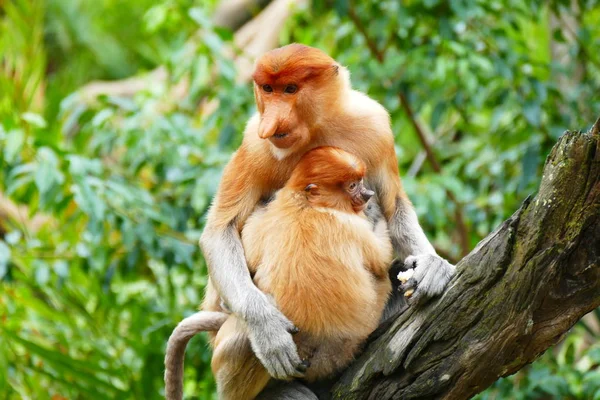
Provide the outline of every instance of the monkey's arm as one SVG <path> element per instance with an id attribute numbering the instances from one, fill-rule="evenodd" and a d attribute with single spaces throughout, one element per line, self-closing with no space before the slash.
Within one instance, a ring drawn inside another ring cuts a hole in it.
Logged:
<path id="1" fill-rule="evenodd" d="M 281 379 L 302 375 L 298 367 L 302 368 L 302 362 L 298 354 L 291 333 L 296 331 L 295 327 L 268 299 L 252 282 L 245 258 L 239 231 L 261 197 L 260 184 L 256 177 L 258 169 L 250 165 L 252 158 L 248 156 L 248 152 L 243 146 L 235 154 L 225 169 L 217 195 L 209 213 L 208 220 L 200 241 L 201 246 L 207 263 L 210 277 L 219 294 L 230 310 L 246 322 L 252 347 L 258 358 L 273 377 Z"/>
<path id="2" fill-rule="evenodd" d="M 404 192 L 400 180 L 395 157 L 388 157 L 387 165 L 382 165 L 376 175 L 375 190 L 379 197 L 383 212 L 387 219 L 393 246 L 399 258 L 404 261 L 404 269 L 414 268 L 414 276 L 400 287 L 403 291 L 414 290 L 410 301 L 415 302 L 441 294 L 454 273 L 455 267 L 437 254 L 425 235 L 420 225 L 415 211 L 410 201 Z"/>

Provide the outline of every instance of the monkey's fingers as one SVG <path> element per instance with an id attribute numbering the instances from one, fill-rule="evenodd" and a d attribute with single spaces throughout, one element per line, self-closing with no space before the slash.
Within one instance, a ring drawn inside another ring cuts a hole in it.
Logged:
<path id="1" fill-rule="evenodd" d="M 451 279 L 454 274 L 455 268 L 454 266 L 438 256 L 434 255 L 426 255 L 424 256 L 419 256 L 418 266 L 413 277 L 417 282 L 417 286 L 415 291 L 411 298 L 410 304 L 422 304 L 432 298 L 442 294 L 447 284 Z"/>
<path id="2" fill-rule="evenodd" d="M 404 260 L 404 264 L 403 269 L 405 271 L 412 269 L 416 269 L 418 267 L 419 263 L 419 256 L 409 256 Z"/>
<path id="3" fill-rule="evenodd" d="M 418 284 L 417 280 L 411 277 L 406 282 L 401 285 L 400 285 L 399 289 L 403 292 L 404 292 L 404 296 L 409 299 L 414 293 L 417 288 L 417 284 Z"/>
<path id="4" fill-rule="evenodd" d="M 305 373 L 310 366 L 311 364 L 309 360 L 306 359 L 305 358 L 297 368 L 297 370 L 303 373 Z"/>
<path id="5" fill-rule="evenodd" d="M 303 365 L 302 361 L 296 354 L 295 356 L 290 354 L 280 354 L 278 357 L 279 364 L 283 372 L 280 379 L 284 379 L 287 380 L 293 378 L 302 378 L 307 369 Z"/>
<path id="6" fill-rule="evenodd" d="M 287 374 L 283 365 L 279 359 L 275 360 L 272 360 L 274 361 L 270 364 L 270 368 L 268 370 L 269 374 L 276 379 L 284 380 L 287 378 L 288 374 Z"/>
<path id="7" fill-rule="evenodd" d="M 292 326 L 292 327 L 288 329 L 288 332 L 292 334 L 293 335 L 297 334 L 298 332 L 299 334 L 300 329 L 298 327 L 294 326 Z"/>

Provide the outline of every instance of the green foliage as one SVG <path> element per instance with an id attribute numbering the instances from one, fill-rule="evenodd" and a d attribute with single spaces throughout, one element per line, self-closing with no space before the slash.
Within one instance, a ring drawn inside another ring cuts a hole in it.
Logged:
<path id="1" fill-rule="evenodd" d="M 508 379 L 499 380 L 489 389 L 475 398 L 479 400 L 489 400 L 503 398 L 519 400 L 534 399 L 569 399 L 596 400 L 600 399 L 600 341 L 600 335 L 596 330 L 591 334 L 585 331 L 582 327 L 578 327 L 575 331 L 564 340 L 560 347 L 548 352 L 538 361 L 522 370 Z M 598 318 L 600 314 L 596 312 Z"/>
<path id="2" fill-rule="evenodd" d="M 206 281 L 206 267 L 196 244 L 224 164 L 240 142 L 244 124 L 254 109 L 251 85 L 236 81 L 237 71 L 225 48 L 231 46 L 232 33 L 213 26 L 210 19 L 216 1 L 177 0 L 124 2 L 110 1 L 16 0 L 4 3 L 0 12 L 0 193 L 27 208 L 26 215 L 0 214 L 0 365 L 0 396 L 4 398 L 161 398 L 164 345 L 175 323 L 198 307 Z M 578 1 L 579 12 L 563 1 L 386 1 L 315 1 L 288 20 L 278 40 L 283 44 L 296 41 L 321 47 L 350 68 L 354 85 L 384 104 L 390 112 L 405 186 L 431 239 L 440 252 L 456 260 L 464 253 L 463 242 L 472 247 L 508 216 L 537 185 L 545 155 L 558 136 L 567 128 L 586 128 L 600 113 L 600 60 L 596 50 L 600 44 L 600 7 L 596 1 Z M 595 328 L 582 325 L 563 344 L 524 372 L 499 382 L 480 398 L 599 398 L 598 347 L 588 341 Z M 164 64 L 169 79 L 153 83 L 132 98 L 105 96 L 92 103 L 82 100 L 76 90 L 91 80 L 122 78 L 149 70 Z M 186 394 L 209 399 L 214 391 L 204 335 L 191 343 L 186 361 Z M 423 156 L 423 145 L 416 134 L 415 121 L 431 142 L 440 173 Z M 550 20 L 574 15 L 580 23 L 574 33 Z M 569 62 L 560 62 L 552 52 L 563 43 Z M 184 97 L 172 96 L 184 81 L 188 86 Z M 457 210 L 464 214 L 464 230 L 456 227 Z"/>

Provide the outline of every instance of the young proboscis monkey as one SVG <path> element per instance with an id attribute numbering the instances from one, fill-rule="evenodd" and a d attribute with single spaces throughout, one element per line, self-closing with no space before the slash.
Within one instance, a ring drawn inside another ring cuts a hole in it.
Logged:
<path id="1" fill-rule="evenodd" d="M 249 218 L 242 231 L 242 243 L 254 283 L 299 330 L 294 338 L 300 357 L 307 362 L 300 369 L 308 381 L 325 378 L 341 370 L 350 362 L 365 339 L 378 325 L 391 289 L 388 273 L 392 258 L 392 247 L 385 219 L 368 220 L 363 210 L 374 193 L 364 186 L 365 165 L 360 159 L 338 148 L 318 147 L 307 152 L 296 166 L 289 180 L 266 207 L 259 207 Z M 169 350 L 175 340 L 195 334 L 200 324 L 203 330 L 218 331 L 213 341 L 212 367 L 221 400 L 254 399 L 272 379 L 253 352 L 245 323 L 234 314 L 202 311 L 180 323 L 169 342 Z M 167 358 L 167 397 L 175 393 L 178 399 L 182 394 L 181 381 L 173 383 L 168 374 L 183 369 L 184 346 L 179 348 L 175 358 Z"/>
<path id="2" fill-rule="evenodd" d="M 386 220 L 394 249 L 399 259 L 404 260 L 407 267 L 414 268 L 414 275 L 401 289 L 413 290 L 412 301 L 416 302 L 440 294 L 454 273 L 454 266 L 438 256 L 421 229 L 414 210 L 403 190 L 400 180 L 389 116 L 382 106 L 364 94 L 351 89 L 348 70 L 320 50 L 299 44 L 292 44 L 269 52 L 259 59 L 253 77 L 258 113 L 248 121 L 242 144 L 226 167 L 216 196 L 211 207 L 200 243 L 208 266 L 210 277 L 203 308 L 208 311 L 222 311 L 222 303 L 245 324 L 252 347 L 257 357 L 272 377 L 282 379 L 303 376 L 303 365 L 291 333 L 297 329 L 289 320 L 252 281 L 239 235 L 247 220 L 258 204 L 269 199 L 285 184 L 302 155 L 311 149 L 320 146 L 335 146 L 357 156 L 367 167 L 366 184 L 375 192 L 377 201 Z M 205 324 L 215 323 L 205 319 Z"/>
<path id="3" fill-rule="evenodd" d="M 359 347 L 378 324 L 391 288 L 388 271 L 392 258 L 392 248 L 385 220 L 379 221 L 373 230 L 362 209 L 374 193 L 364 186 L 365 165 L 361 160 L 339 149 L 331 147 L 319 147 L 306 153 L 294 170 L 288 183 L 276 195 L 272 202 L 249 218 L 242 232 L 242 242 L 254 283 L 299 330 L 294 338 L 301 359 L 311 361 L 305 373 L 305 380 L 311 381 L 329 376 L 346 366 L 353 358 Z M 219 330 L 214 340 L 212 366 L 219 393 L 221 400 L 254 399 L 272 378 L 253 352 L 245 323 L 232 313 Z"/>

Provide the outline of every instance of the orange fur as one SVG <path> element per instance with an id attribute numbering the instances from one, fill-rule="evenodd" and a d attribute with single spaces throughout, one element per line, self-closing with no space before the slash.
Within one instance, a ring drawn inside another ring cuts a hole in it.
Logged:
<path id="1" fill-rule="evenodd" d="M 307 81 L 329 77 L 337 72 L 337 66 L 335 61 L 320 50 L 299 44 L 292 44 L 274 50 L 265 54 L 260 60 L 253 75 L 253 78 L 257 85 L 270 84 L 275 87 L 291 83 L 307 82 Z"/>
<path id="2" fill-rule="evenodd" d="M 276 305 L 301 331 L 295 338 L 300 356 L 311 360 L 311 365 L 306 374 L 307 381 L 322 378 L 338 371 L 349 363 L 366 338 L 377 326 L 391 288 L 387 275 L 392 256 L 392 247 L 385 225 L 374 232 L 369 222 L 361 211 L 353 210 L 351 196 L 346 189 L 345 183 L 360 181 L 365 173 L 365 166 L 359 159 L 339 149 L 328 147 L 321 147 L 310 151 L 301 159 L 292 173 L 292 177 L 266 208 L 257 211 L 248 219 L 242 232 L 242 240 L 249 268 L 254 275 L 254 283 L 265 293 L 271 295 Z M 222 399 L 252 398 L 266 386 L 270 377 L 252 352 L 242 324 L 233 314 L 216 336 L 213 369 Z M 317 193 L 306 192 L 305 187 L 307 182 L 319 188 Z M 326 208 L 336 196 L 336 208 Z"/>
<path id="3" fill-rule="evenodd" d="M 384 108 L 366 95 L 351 88 L 348 70 L 320 50 L 296 43 L 267 53 L 258 61 L 254 75 L 254 91 L 258 112 L 247 123 L 242 144 L 225 169 L 200 241 L 210 275 L 202 308 L 208 311 L 224 311 L 220 305 L 226 301 L 230 316 L 216 335 L 212 332 L 215 348 L 213 368 L 229 399 L 251 398 L 270 379 L 266 370 L 282 379 L 296 376 L 301 365 L 291 335 L 293 327 L 286 314 L 305 330 L 295 336 L 299 352 L 306 357 L 322 344 L 322 337 L 329 345 L 326 351 L 317 353 L 307 377 L 324 376 L 345 364 L 358 348 L 361 338 L 375 326 L 379 309 L 386 299 L 390 283 L 387 277 L 387 264 L 381 260 L 388 256 L 390 235 L 399 256 L 436 253 L 420 227 L 400 180 L 389 116 Z M 340 195 L 335 180 L 353 179 L 366 173 L 365 182 L 377 193 L 377 200 L 389 225 L 390 234 L 385 221 L 376 224 L 374 231 L 358 213 L 363 208 Z M 181 353 L 168 358 L 173 373 L 164 375 L 171 392 L 182 394 Z M 296 177 L 292 174 L 304 154 L 320 146 L 338 147 L 324 160 L 306 158 Z M 208 325 L 216 329 L 216 323 L 204 324 L 207 315 L 198 312 L 202 325 L 191 323 L 181 327 L 186 333 L 204 331 Z M 346 171 L 335 166 L 345 158 L 334 154 L 341 150 L 354 155 Z M 277 194 L 276 206 L 260 209 L 261 200 L 270 199 L 288 181 L 289 186 Z M 279 311 L 257 287 L 275 295 Z M 178 351 L 185 348 L 187 337 L 172 344 Z M 306 187 L 322 178 L 320 185 Z M 253 283 L 249 269 L 256 273 Z M 290 229 L 282 229 L 284 220 Z"/>
<path id="4" fill-rule="evenodd" d="M 225 169 L 219 189 L 209 213 L 205 232 L 219 231 L 232 222 L 241 230 L 245 221 L 261 198 L 269 197 L 284 185 L 301 156 L 312 148 L 320 146 L 334 146 L 355 155 L 365 163 L 368 169 L 367 180 L 372 186 L 383 189 L 377 191 L 386 217 L 390 218 L 395 209 L 398 197 L 408 202 L 401 185 L 388 113 L 380 104 L 361 93 L 351 89 L 341 66 L 340 73 L 318 82 L 308 81 L 289 81 L 298 85 L 298 92 L 292 95 L 278 93 L 266 94 L 257 89 L 259 82 L 255 83 L 256 100 L 260 112 L 248 121 L 242 144 Z M 268 53 L 259 60 L 256 71 L 259 71 L 273 65 L 287 66 L 291 65 L 308 66 L 312 58 L 321 67 L 327 59 L 334 67 L 335 61 L 317 49 L 295 44 Z M 290 152 L 280 159 L 276 139 L 263 140 L 259 136 L 260 125 L 266 114 L 279 122 L 277 131 L 288 132 L 288 136 L 297 136 Z M 276 85 L 277 79 L 265 78 L 260 84 L 270 83 Z M 289 107 L 279 108 L 277 103 L 293 104 Z M 270 107 L 283 113 L 271 114 Z M 292 119 L 297 125 L 288 124 Z"/>
<path id="5" fill-rule="evenodd" d="M 410 203 L 404 193 L 400 179 L 388 113 L 380 104 L 350 87 L 348 71 L 320 50 L 300 45 L 291 45 L 268 53 L 258 61 L 254 78 L 254 90 L 258 113 L 249 120 L 245 130 L 242 144 L 225 169 L 222 180 L 208 215 L 207 223 L 200 243 L 204 250 L 233 224 L 240 233 L 262 199 L 268 199 L 287 182 L 303 154 L 317 146 L 334 146 L 354 155 L 366 165 L 366 181 L 376 192 L 385 216 L 390 222 L 399 204 L 410 207 Z M 326 319 L 334 326 L 345 329 L 349 326 L 343 316 L 336 322 L 344 301 L 348 298 L 346 290 L 356 278 L 328 273 L 327 264 L 322 264 L 316 279 L 328 277 L 332 287 L 316 285 L 320 290 L 318 294 L 310 291 L 311 287 L 303 287 L 300 300 L 331 293 L 336 295 L 328 307 L 315 301 L 311 310 L 320 316 L 316 320 L 327 326 L 323 318 L 328 314 L 319 311 L 321 307 L 331 313 Z M 221 311 L 220 297 L 216 292 L 219 287 L 237 285 L 235 281 L 222 281 L 218 287 L 210 277 L 203 310 Z M 337 235 L 336 231 L 324 231 L 333 218 L 330 214 L 322 214 L 310 221 L 323 220 L 313 226 L 315 236 L 328 239 Z M 278 251 L 277 241 L 264 244 L 264 251 Z M 293 94 L 285 93 L 285 85 L 295 84 L 299 89 Z M 298 307 L 298 320 L 303 322 L 307 307 Z M 350 282 L 337 293 L 335 288 L 346 279 Z M 330 262 L 325 253 L 318 258 L 321 263 Z M 266 93 L 262 85 L 270 85 L 274 91 Z M 306 224 L 300 223 L 296 229 L 309 229 Z M 212 266 L 209 261 L 209 274 L 213 274 Z M 289 261 L 281 260 L 282 265 L 289 265 Z M 357 250 L 343 249 L 347 254 Z M 303 244 L 299 241 L 295 246 L 302 248 Z M 292 267 L 285 273 L 294 274 Z M 289 255 L 296 254 L 290 247 Z M 378 252 L 372 249 L 370 257 Z M 367 331 L 361 326 L 360 332 Z"/>

